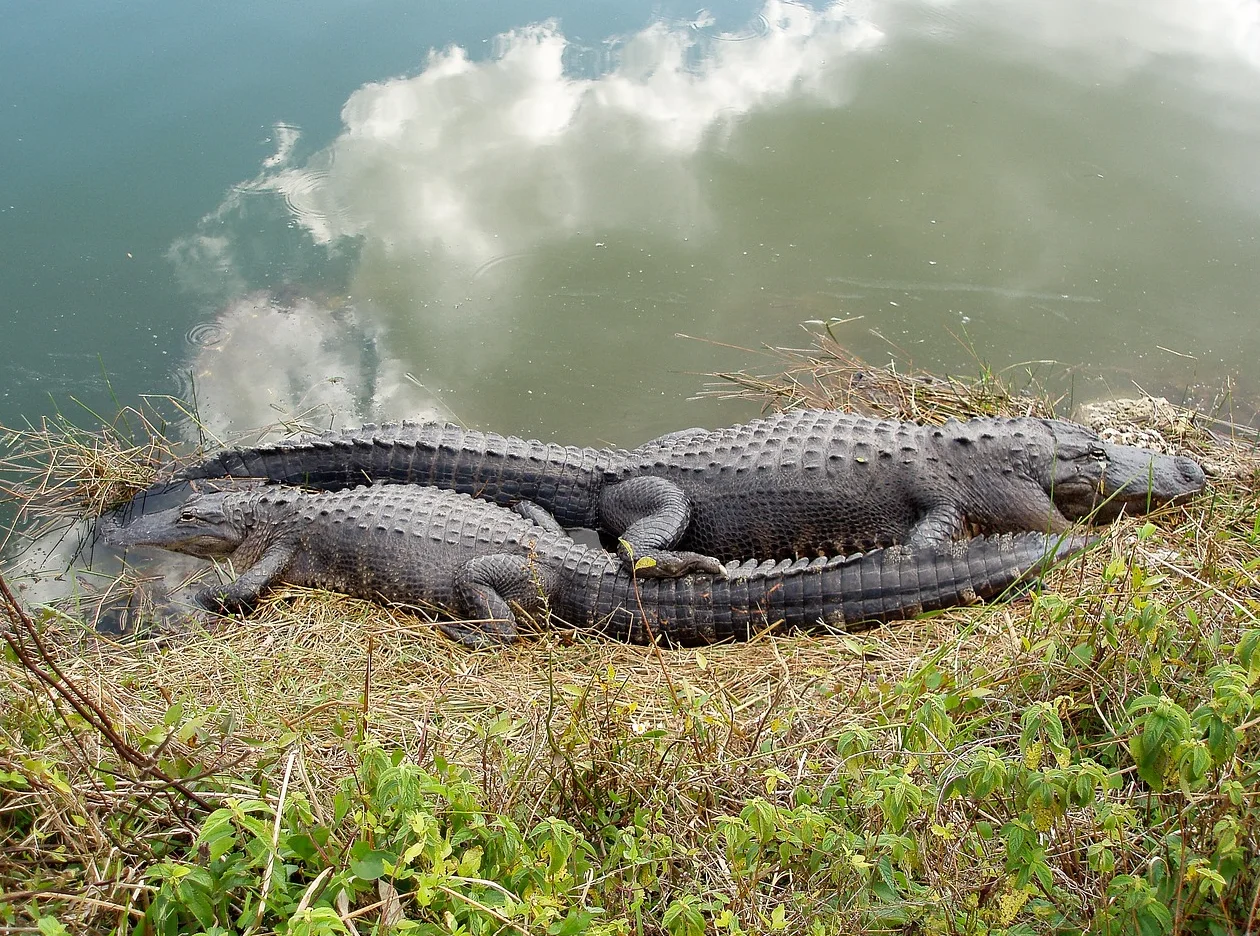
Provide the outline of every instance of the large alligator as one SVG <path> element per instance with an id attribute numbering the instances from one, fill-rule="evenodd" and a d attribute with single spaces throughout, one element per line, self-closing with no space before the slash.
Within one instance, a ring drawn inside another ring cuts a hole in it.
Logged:
<path id="1" fill-rule="evenodd" d="M 194 493 L 183 505 L 106 527 L 106 540 L 117 546 L 154 546 L 208 558 L 228 559 L 241 573 L 232 583 L 202 591 L 198 600 L 207 607 L 244 611 L 256 602 L 262 590 L 277 582 L 316 586 L 376 600 L 431 605 L 468 620 L 441 625 L 450 637 L 473 648 L 518 638 L 516 606 L 529 614 L 549 609 L 561 621 L 630 642 L 686 645 L 747 639 L 771 626 L 789 630 L 837 630 L 851 624 L 905 618 L 925 611 L 998 596 L 1017 581 L 1039 573 L 1057 559 L 1086 545 L 1085 538 L 1026 533 L 937 545 L 914 551 L 900 546 L 842 558 L 739 564 L 726 569 L 726 577 L 705 575 L 639 580 L 615 557 L 602 550 L 578 544 L 542 513 L 521 510 L 541 523 L 464 494 L 413 485 L 377 485 L 330 493 L 314 493 L 292 488 L 252 484 L 243 489 Z"/>
<path id="2" fill-rule="evenodd" d="M 839 555 L 900 543 L 914 547 L 943 542 L 967 533 L 990 534 L 1028 530 L 1061 533 L 1083 517 L 1111 520 L 1124 511 L 1137 514 L 1201 490 L 1205 475 L 1193 460 L 1105 442 L 1085 427 L 1063 421 L 1034 418 L 980 418 L 933 427 L 821 410 L 799 410 L 719 430 L 692 429 L 664 436 L 633 450 L 569 447 L 467 430 L 452 425 L 409 423 L 326 433 L 260 447 L 225 449 L 175 475 L 176 479 L 253 477 L 334 490 L 370 481 L 413 482 L 453 489 L 505 505 L 529 499 L 551 513 L 564 528 L 588 527 L 619 538 L 619 554 L 642 575 L 670 576 L 695 571 L 721 573 L 717 560 Z"/>

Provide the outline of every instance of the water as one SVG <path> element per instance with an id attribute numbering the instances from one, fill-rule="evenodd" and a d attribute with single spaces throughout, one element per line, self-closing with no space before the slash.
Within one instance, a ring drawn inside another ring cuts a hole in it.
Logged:
<path id="1" fill-rule="evenodd" d="M 0 13 L 0 361 L 0 424 L 85 405 L 101 412 L 149 393 L 195 396 L 204 424 L 222 434 L 303 412 L 321 423 L 452 414 L 469 425 L 580 443 L 634 444 L 661 431 L 751 416 L 748 405 L 689 400 L 708 371 L 750 364 L 751 355 L 728 347 L 801 343 L 801 320 L 860 317 L 839 334 L 877 363 L 893 342 L 925 367 L 974 373 L 973 353 L 999 368 L 1044 358 L 1061 362 L 1079 399 L 1145 390 L 1201 398 L 1232 379 L 1243 418 L 1255 413 L 1260 210 L 1260 5 L 1253 0 L 1056 0 L 838 4 L 728 3 L 702 10 L 675 5 L 567 3 L 417 5 L 403 0 L 193 4 L 70 2 L 54 5 L 8 4 Z"/>

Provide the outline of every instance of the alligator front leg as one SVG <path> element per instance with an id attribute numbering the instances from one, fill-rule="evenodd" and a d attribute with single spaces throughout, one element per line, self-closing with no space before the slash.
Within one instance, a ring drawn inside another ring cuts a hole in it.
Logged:
<path id="1" fill-rule="evenodd" d="M 1038 489 L 1023 494 L 1007 503 L 1006 508 L 1010 531 L 1028 531 L 1061 534 L 1072 529 L 1073 523 L 1059 509 L 1051 498 L 1043 491 Z"/>
<path id="2" fill-rule="evenodd" d="M 691 520 L 691 502 L 682 489 L 668 479 L 651 476 L 641 476 L 607 485 L 601 499 L 600 510 L 603 527 L 619 535 L 617 552 L 627 567 L 640 577 L 676 577 L 692 573 L 724 575 L 724 567 L 717 559 L 692 552 L 669 550 L 684 534 Z"/>
<path id="3" fill-rule="evenodd" d="M 262 591 L 280 577 L 294 557 L 296 546 L 280 543 L 268 548 L 257 562 L 233 581 L 225 585 L 210 586 L 199 591 L 196 596 L 197 603 L 210 610 L 218 609 L 227 613 L 246 612 L 256 604 Z"/>
<path id="4" fill-rule="evenodd" d="M 967 521 L 976 522 L 988 528 L 988 532 L 1032 532 L 1065 533 L 1072 525 L 1043 491 L 1022 491 L 1002 500 L 999 508 L 992 504 L 985 506 L 979 516 L 970 516 L 954 501 L 934 505 L 913 525 L 905 537 L 904 544 L 917 549 L 962 538 L 967 534 Z"/>
<path id="5" fill-rule="evenodd" d="M 474 557 L 456 571 L 454 586 L 458 608 L 452 610 L 469 617 L 468 621 L 443 623 L 438 626 L 452 639 L 474 650 L 515 642 L 518 638 L 517 619 L 512 603 L 527 611 L 543 608 L 554 587 L 552 576 L 525 557 L 503 554 Z"/>
<path id="6" fill-rule="evenodd" d="M 965 531 L 965 517 L 961 508 L 952 502 L 935 505 L 912 526 L 905 539 L 904 545 L 916 549 L 960 538 Z"/>

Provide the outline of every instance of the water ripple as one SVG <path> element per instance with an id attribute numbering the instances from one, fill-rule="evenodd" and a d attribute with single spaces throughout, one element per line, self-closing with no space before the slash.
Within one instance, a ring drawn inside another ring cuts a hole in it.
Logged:
<path id="1" fill-rule="evenodd" d="M 701 9 L 691 16 L 683 16 L 663 14 L 659 17 L 662 22 L 680 24 L 696 35 L 708 40 L 729 41 L 743 41 L 761 38 L 770 33 L 771 25 L 764 12 L 760 13 L 750 22 L 735 30 L 730 30 L 719 27 L 717 17 L 706 9 Z"/>
<path id="2" fill-rule="evenodd" d="M 324 224 L 330 216 L 323 207 L 318 208 L 314 207 L 315 198 L 331 173 L 326 168 L 314 169 L 309 168 L 304 170 L 286 173 L 278 186 L 288 208 L 301 223 L 311 227 Z"/>
<path id="3" fill-rule="evenodd" d="M 211 348 L 220 344 L 228 337 L 228 330 L 221 321 L 209 321 L 196 324 L 186 333 L 186 340 L 188 344 L 198 348 Z"/>
<path id="4" fill-rule="evenodd" d="M 699 30 L 703 33 L 708 35 L 713 39 L 723 41 L 743 41 L 761 38 L 767 35 L 770 31 L 770 24 L 768 18 L 763 14 L 758 14 L 757 18 L 738 31 L 716 31 L 708 32 Z"/>
<path id="5" fill-rule="evenodd" d="M 191 371 L 187 369 L 173 371 L 168 375 L 171 385 L 169 395 L 175 399 L 185 401 L 195 407 L 197 398 L 196 387 L 196 380 Z"/>
<path id="6" fill-rule="evenodd" d="M 522 259 L 537 253 L 533 249 L 502 254 L 485 262 L 473 272 L 471 279 L 475 281 L 486 275 L 495 268 L 505 263 Z"/>

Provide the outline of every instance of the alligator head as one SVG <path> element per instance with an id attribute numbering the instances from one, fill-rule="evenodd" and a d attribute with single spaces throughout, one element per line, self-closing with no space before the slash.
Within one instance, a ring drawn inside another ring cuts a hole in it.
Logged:
<path id="1" fill-rule="evenodd" d="M 225 498 L 232 496 L 225 492 L 205 494 L 194 494 L 182 505 L 141 515 L 125 523 L 110 523 L 103 528 L 103 536 L 106 543 L 117 548 L 138 547 L 160 548 L 208 559 L 229 557 L 244 541 L 248 529 L 233 520 L 232 514 L 225 509 Z"/>
<path id="2" fill-rule="evenodd" d="M 207 490 L 194 491 L 181 505 L 140 515 L 123 522 L 115 518 L 101 524 L 101 533 L 105 543 L 116 548 L 141 547 L 160 548 L 206 559 L 233 558 L 244 566 L 252 564 L 275 537 L 276 525 L 268 522 L 265 516 L 267 506 L 283 508 L 287 502 L 283 494 L 271 495 L 259 482 L 218 482 Z"/>
<path id="3" fill-rule="evenodd" d="M 1164 504 L 1184 498 L 1202 490 L 1205 482 L 1204 472 L 1195 461 L 1187 457 L 1171 456 L 1136 447 L 1108 443 L 1084 426 L 1058 420 L 1044 420 L 1054 438 L 1050 452 L 1037 450 L 1034 468 L 1059 511 L 1071 521 L 1091 516 L 1098 521 L 1114 520 L 1120 513 L 1142 514 Z"/>

